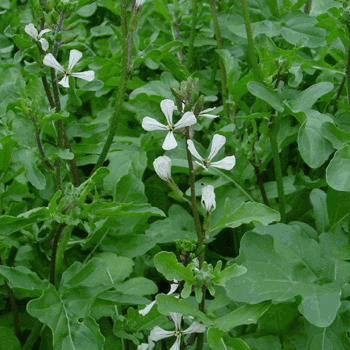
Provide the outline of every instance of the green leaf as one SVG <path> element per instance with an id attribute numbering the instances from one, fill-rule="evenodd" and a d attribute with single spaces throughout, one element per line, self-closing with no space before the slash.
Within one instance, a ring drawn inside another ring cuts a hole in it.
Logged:
<path id="1" fill-rule="evenodd" d="M 329 224 L 327 206 L 326 200 L 327 196 L 326 193 L 319 189 L 313 189 L 310 195 L 310 199 L 313 207 L 315 220 L 317 229 L 320 232 L 324 232 L 328 226 Z"/>
<path id="2" fill-rule="evenodd" d="M 239 226 L 245 223 L 246 224 L 252 222 L 258 222 L 264 225 L 267 225 L 275 221 L 280 221 L 280 216 L 279 212 L 270 208 L 263 204 L 254 202 L 249 202 L 241 204 L 239 208 L 231 212 L 231 204 L 229 199 L 227 198 L 225 202 L 225 212 L 223 216 L 213 228 L 211 228 L 211 231 L 228 227 L 234 228 Z"/>
<path id="3" fill-rule="evenodd" d="M 188 299 L 178 299 L 171 295 L 159 294 L 156 297 L 158 311 L 162 314 L 168 316 L 170 312 L 175 312 L 180 313 L 184 316 L 191 316 L 195 317 L 197 322 L 200 321 L 207 325 L 211 325 L 213 324 L 212 320 L 208 317 L 202 312 L 198 310 L 197 304 L 193 304 L 193 305 L 189 303 Z"/>
<path id="4" fill-rule="evenodd" d="M 255 305 L 246 305 L 239 308 L 219 318 L 214 321 L 215 325 L 221 330 L 226 332 L 235 327 L 240 326 L 238 325 L 256 324 L 261 316 L 269 309 L 271 303 L 270 301 L 266 301 Z"/>
<path id="5" fill-rule="evenodd" d="M 350 141 L 350 133 L 340 129 L 334 123 L 329 121 L 330 122 L 324 122 L 321 127 L 321 132 L 323 137 L 330 141 L 333 147 L 334 148 L 338 150 L 344 146 L 344 144 Z"/>
<path id="6" fill-rule="evenodd" d="M 250 93 L 266 102 L 272 106 L 275 110 L 279 112 L 283 112 L 284 111 L 284 107 L 277 93 L 267 88 L 264 84 L 256 82 L 250 81 L 252 82 L 248 82 L 247 86 Z"/>
<path id="7" fill-rule="evenodd" d="M 350 165 L 350 143 L 337 151 L 328 166 L 326 170 L 326 180 L 328 185 L 332 188 L 337 191 L 341 191 L 350 192 L 350 171 L 349 173 Z"/>
<path id="8" fill-rule="evenodd" d="M 316 102 L 319 98 L 333 90 L 334 86 L 331 82 L 321 82 L 311 86 L 305 90 L 301 92 L 299 92 L 296 96 L 289 100 L 289 104 L 291 108 L 294 112 L 305 111 L 312 108 L 312 107 Z"/>
<path id="9" fill-rule="evenodd" d="M 48 281 L 46 280 L 44 281 L 39 278 L 36 273 L 35 273 L 23 266 L 14 267 L 0 266 L 0 275 L 7 280 L 11 288 L 15 289 L 23 295 L 27 297 L 37 297 L 41 295 L 44 290 L 48 287 Z M 19 296 L 16 292 L 16 297 L 19 298 Z"/>
<path id="10" fill-rule="evenodd" d="M 4 326 L 0 326 L 0 337 L 1 341 L 0 346 L 0 350 L 21 350 L 22 348 L 21 344 L 17 337 L 15 335 L 13 331 L 13 327 L 7 326 L 9 327 Z"/>
<path id="11" fill-rule="evenodd" d="M 329 217 L 329 224 L 331 228 L 334 228 L 349 215 L 350 201 L 350 192 L 345 192 L 337 191 L 331 188 L 329 188 L 327 192 L 327 206 Z"/>
<path id="12" fill-rule="evenodd" d="M 324 269 L 323 264 L 318 262 L 320 253 L 320 249 L 308 239 L 302 239 L 295 248 L 292 244 L 294 237 L 287 231 L 279 242 L 268 235 L 262 236 L 250 232 L 245 234 L 241 242 L 240 255 L 238 259 L 239 263 L 247 268 L 247 273 L 232 279 L 226 283 L 227 296 L 232 300 L 254 304 L 265 300 L 286 301 L 297 295 L 302 295 L 302 301 L 298 309 L 309 322 L 319 327 L 327 327 L 333 322 L 340 306 L 340 298 L 341 292 L 339 283 L 330 283 L 322 285 L 312 283 Z M 296 256 L 300 248 L 304 249 L 300 258 Z M 300 234 L 294 233 L 294 236 L 301 238 Z M 301 264 L 300 260 L 307 262 Z M 309 257 L 307 254 L 310 248 Z"/>
<path id="13" fill-rule="evenodd" d="M 227 267 L 219 273 L 218 277 L 219 278 L 215 279 L 215 284 L 218 285 L 225 287 L 225 285 L 226 281 L 232 278 L 239 276 L 243 274 L 248 270 L 242 266 L 235 264 L 232 265 Z"/>
<path id="14" fill-rule="evenodd" d="M 18 217 L 5 215 L 0 217 L 0 235 L 8 235 L 12 233 L 20 230 L 26 226 L 32 224 L 41 222 L 46 219 L 50 216 L 50 211 L 46 208 L 36 208 L 21 214 Z"/>
<path id="15" fill-rule="evenodd" d="M 163 251 L 155 255 L 154 259 L 154 263 L 157 270 L 165 276 L 169 280 L 175 279 L 180 281 L 182 280 L 189 281 L 193 281 L 193 272 L 189 267 L 185 267 L 183 264 L 178 262 L 175 254 L 171 252 L 167 252 Z"/>
<path id="16" fill-rule="evenodd" d="M 46 184 L 46 179 L 44 175 L 39 169 L 36 165 L 36 159 L 34 149 L 21 149 L 21 150 L 18 154 L 19 159 L 23 164 L 25 168 L 27 178 L 31 183 L 31 184 L 39 190 L 43 190 L 45 188 Z"/>
<path id="17" fill-rule="evenodd" d="M 30 301 L 27 306 L 28 313 L 39 320 L 50 328 L 53 334 L 53 345 L 56 350 L 103 350 L 104 338 L 100 332 L 98 324 L 89 314 L 89 305 L 100 290 L 97 288 L 87 288 L 79 287 L 72 289 L 67 293 L 61 291 L 57 291 L 52 284 L 44 292 L 40 298 Z"/>
<path id="18" fill-rule="evenodd" d="M 302 125 L 299 130 L 298 137 L 298 144 L 300 153 L 303 159 L 310 167 L 314 168 L 318 168 L 328 160 L 329 156 L 333 151 L 333 148 L 331 144 L 328 140 L 324 138 L 321 132 L 321 128 L 323 123 L 331 120 L 331 118 L 316 111 L 309 111 L 305 113 L 306 115 L 306 120 Z"/>

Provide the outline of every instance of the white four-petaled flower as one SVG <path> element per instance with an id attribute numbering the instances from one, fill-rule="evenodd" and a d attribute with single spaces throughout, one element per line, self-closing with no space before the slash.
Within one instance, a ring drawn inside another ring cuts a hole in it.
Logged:
<path id="1" fill-rule="evenodd" d="M 169 157 L 165 156 L 161 156 L 157 158 L 156 158 L 153 163 L 154 168 L 158 176 L 164 181 L 170 183 L 171 181 L 171 160 Z"/>
<path id="2" fill-rule="evenodd" d="M 216 205 L 214 188 L 212 185 L 208 185 L 202 188 L 202 192 L 201 203 L 207 214 L 211 213 L 212 211 L 216 209 Z"/>
<path id="3" fill-rule="evenodd" d="M 163 149 L 168 150 L 174 149 L 177 145 L 177 142 L 174 136 L 174 130 L 193 125 L 196 123 L 196 117 L 192 112 L 188 112 L 184 113 L 180 120 L 175 124 L 173 124 L 172 117 L 174 109 L 176 109 L 173 101 L 169 99 L 166 99 L 160 102 L 161 109 L 165 116 L 168 124 L 164 125 L 159 122 L 153 118 L 145 117 L 142 122 L 142 127 L 147 131 L 162 130 L 169 131 L 162 145 Z"/>
<path id="4" fill-rule="evenodd" d="M 26 25 L 24 29 L 27 34 L 31 36 L 34 40 L 39 41 L 41 44 L 42 49 L 45 51 L 47 51 L 49 47 L 49 45 L 46 39 L 41 37 L 43 36 L 42 35 L 50 31 L 50 29 L 44 29 L 40 31 L 40 33 L 39 34 L 33 23 L 29 23 L 31 24 Z"/>
<path id="5" fill-rule="evenodd" d="M 230 156 L 226 157 L 220 161 L 212 162 L 212 160 L 218 152 L 224 145 L 227 139 L 223 136 L 216 133 L 213 138 L 210 152 L 207 160 L 200 156 L 196 149 L 192 140 L 187 140 L 188 148 L 192 155 L 202 162 L 195 162 L 206 170 L 210 166 L 227 170 L 231 170 L 235 164 L 235 156 Z"/>
<path id="6" fill-rule="evenodd" d="M 150 334 L 149 339 L 149 344 L 152 344 L 153 341 L 157 341 L 166 338 L 174 336 L 177 338 L 175 342 L 169 350 L 180 350 L 181 336 L 185 334 L 198 333 L 203 333 L 207 327 L 194 321 L 184 332 L 181 328 L 182 315 L 179 313 L 169 313 L 175 325 L 175 331 L 167 331 L 157 326 L 153 328 Z M 149 345 L 149 350 L 151 347 Z"/>
<path id="7" fill-rule="evenodd" d="M 72 73 L 72 69 L 81 58 L 83 54 L 79 51 L 74 49 L 70 51 L 69 58 L 68 68 L 64 69 L 62 66 L 55 58 L 51 53 L 45 55 L 43 62 L 44 64 L 57 70 L 64 73 L 64 78 L 60 80 L 59 84 L 60 84 L 64 87 L 69 87 L 69 76 L 77 77 L 83 79 L 87 81 L 92 81 L 94 78 L 94 71 L 91 70 L 82 72 Z"/>
<path id="8" fill-rule="evenodd" d="M 145 1 L 146 0 L 136 0 L 135 5 L 138 10 L 141 6 L 142 6 Z"/>

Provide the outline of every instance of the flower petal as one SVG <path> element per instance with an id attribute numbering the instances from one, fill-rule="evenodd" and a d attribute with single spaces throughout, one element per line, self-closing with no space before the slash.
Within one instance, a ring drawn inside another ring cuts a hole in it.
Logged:
<path id="1" fill-rule="evenodd" d="M 204 160 L 197 151 L 192 140 L 187 140 L 187 142 L 188 148 L 191 154 L 195 157 L 203 162 Z M 204 165 L 199 164 L 202 166 Z"/>
<path id="2" fill-rule="evenodd" d="M 180 330 L 181 328 L 182 314 L 173 312 L 171 312 L 169 313 L 172 319 L 175 324 L 176 330 Z"/>
<path id="3" fill-rule="evenodd" d="M 231 170 L 235 165 L 236 161 L 235 156 L 228 156 L 221 160 L 216 162 L 212 162 L 211 161 L 210 166 L 223 169 L 226 170 Z"/>
<path id="4" fill-rule="evenodd" d="M 142 125 L 143 129 L 147 131 L 162 130 L 168 130 L 166 126 L 162 124 L 153 118 L 148 117 L 144 117 L 146 118 L 143 118 Z"/>
<path id="5" fill-rule="evenodd" d="M 193 113 L 193 112 L 186 112 L 178 122 L 174 125 L 174 129 L 177 129 L 193 125 L 198 121 Z"/>
<path id="6" fill-rule="evenodd" d="M 150 346 L 146 343 L 144 343 L 139 345 L 138 344 L 137 350 L 147 350 L 149 347 Z"/>
<path id="7" fill-rule="evenodd" d="M 177 147 L 177 142 L 172 131 L 169 131 L 163 143 L 162 148 L 165 150 L 169 150 L 173 149 Z"/>
<path id="8" fill-rule="evenodd" d="M 201 111 L 199 115 L 200 116 L 202 116 L 212 119 L 219 117 L 218 115 L 208 114 L 208 112 L 210 112 L 215 109 L 217 108 L 215 107 L 211 108 L 209 108 Z"/>
<path id="9" fill-rule="evenodd" d="M 41 38 L 43 34 L 44 34 L 51 31 L 50 29 L 44 29 L 42 30 L 41 30 L 38 36 L 38 38 Z"/>
<path id="10" fill-rule="evenodd" d="M 178 281 L 176 280 L 172 281 L 175 282 L 171 284 L 170 290 L 167 294 L 167 295 L 171 295 L 172 294 L 176 291 L 179 286 Z"/>
<path id="11" fill-rule="evenodd" d="M 47 51 L 49 47 L 48 41 L 46 39 L 42 38 L 40 38 L 39 41 L 41 44 L 42 49 L 45 51 Z"/>
<path id="12" fill-rule="evenodd" d="M 46 54 L 43 60 L 43 63 L 48 66 L 53 68 L 63 73 L 65 73 L 65 71 L 63 67 L 62 67 L 51 53 L 47 54 Z"/>
<path id="13" fill-rule="evenodd" d="M 204 325 L 196 322 L 193 322 L 189 327 L 189 328 L 184 331 L 182 331 L 183 334 L 200 333 L 201 333 L 205 332 L 206 328 Z"/>
<path id="14" fill-rule="evenodd" d="M 164 114 L 169 125 L 172 125 L 172 118 L 173 112 L 175 108 L 175 104 L 172 100 L 168 99 L 166 99 L 161 101 L 160 106 L 163 113 Z"/>
<path id="15" fill-rule="evenodd" d="M 140 315 L 141 314 L 143 316 L 144 316 L 149 313 L 152 308 L 156 302 L 156 300 L 154 301 L 149 304 L 143 309 L 138 311 Z"/>
<path id="16" fill-rule="evenodd" d="M 157 157 L 154 161 L 153 164 L 155 171 L 160 178 L 164 181 L 167 182 L 171 182 L 171 160 L 169 157 L 165 156 L 159 156 L 161 157 Z"/>
<path id="17" fill-rule="evenodd" d="M 92 81 L 94 79 L 94 75 L 95 75 L 94 71 L 90 70 L 89 71 L 79 72 L 69 74 L 74 77 L 77 77 L 83 79 L 87 81 Z"/>
<path id="18" fill-rule="evenodd" d="M 215 134 L 212 141 L 211 149 L 210 153 L 208 157 L 208 160 L 211 161 L 211 159 L 215 157 L 215 156 L 218 152 L 224 145 L 226 141 L 226 137 L 218 134 Z"/>
<path id="19" fill-rule="evenodd" d="M 201 203 L 203 207 L 206 211 L 206 213 L 210 213 L 214 210 L 216 209 L 216 205 L 214 188 L 212 185 L 208 185 L 202 188 L 202 192 Z"/>
<path id="20" fill-rule="evenodd" d="M 175 342 L 170 349 L 171 350 L 180 350 L 181 338 L 182 337 L 178 337 Z"/>
<path id="21" fill-rule="evenodd" d="M 38 39 L 38 32 L 33 23 L 29 23 L 31 24 L 26 25 L 24 29 L 26 33 L 36 40 Z"/>
<path id="22" fill-rule="evenodd" d="M 68 69 L 69 73 L 72 69 L 81 58 L 82 57 L 82 53 L 80 51 L 73 49 L 70 52 L 69 58 Z"/>
<path id="23" fill-rule="evenodd" d="M 151 330 L 149 338 L 152 341 L 156 341 L 173 336 L 175 335 L 175 331 L 167 331 L 163 329 L 158 326 L 156 326 Z"/>
<path id="24" fill-rule="evenodd" d="M 65 75 L 58 84 L 62 85 L 64 87 L 69 88 L 69 77 L 66 75 Z"/>

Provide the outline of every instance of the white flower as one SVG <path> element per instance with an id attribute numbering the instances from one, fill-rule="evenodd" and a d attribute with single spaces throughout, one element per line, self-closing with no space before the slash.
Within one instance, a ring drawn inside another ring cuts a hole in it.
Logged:
<path id="1" fill-rule="evenodd" d="M 35 24 L 29 23 L 31 24 L 26 25 L 24 29 L 27 34 L 31 36 L 34 40 L 39 41 L 41 44 L 42 49 L 46 52 L 49 47 L 49 45 L 46 39 L 42 38 L 42 35 L 50 31 L 50 29 L 46 29 L 42 30 L 39 34 L 37 30 L 34 25 Z"/>
<path id="2" fill-rule="evenodd" d="M 212 162 L 212 160 L 218 152 L 224 145 L 227 139 L 222 135 L 216 134 L 213 138 L 210 153 L 207 159 L 202 158 L 197 151 L 192 140 L 187 140 L 188 148 L 192 155 L 201 161 L 201 163 L 195 162 L 206 169 L 210 166 L 219 168 L 227 170 L 231 170 L 234 166 L 236 161 L 235 160 L 235 156 L 230 156 L 226 157 L 220 161 Z"/>
<path id="3" fill-rule="evenodd" d="M 171 183 L 171 160 L 169 157 L 165 156 L 161 156 L 157 158 L 156 158 L 153 163 L 154 168 L 157 174 L 163 181 Z"/>
<path id="4" fill-rule="evenodd" d="M 202 192 L 201 203 L 207 214 L 211 213 L 212 211 L 216 209 L 216 204 L 215 197 L 214 188 L 212 185 L 208 185 L 202 188 Z"/>
<path id="5" fill-rule="evenodd" d="M 147 305 L 144 309 L 140 310 L 139 311 L 139 315 L 140 313 L 143 317 L 144 316 L 149 313 L 152 308 L 156 302 L 156 300 L 154 300 L 154 301 Z M 173 283 L 171 283 L 170 290 L 167 294 L 167 295 L 171 295 L 172 294 L 177 290 L 178 286 L 179 285 L 177 280 L 173 280 Z"/>
<path id="6" fill-rule="evenodd" d="M 138 10 L 141 6 L 142 6 L 145 1 L 146 0 L 136 0 L 135 5 Z"/>
<path id="7" fill-rule="evenodd" d="M 169 313 L 175 325 L 176 331 L 167 331 L 157 326 L 153 328 L 150 334 L 149 339 L 152 341 L 156 341 L 173 336 L 177 339 L 170 349 L 171 350 L 180 350 L 181 336 L 185 334 L 198 333 L 203 333 L 206 327 L 204 325 L 194 322 L 185 331 L 181 330 L 181 325 L 182 315 L 179 313 Z"/>
<path id="8" fill-rule="evenodd" d="M 58 83 L 65 87 L 69 88 L 69 76 L 77 77 L 83 79 L 87 81 L 92 81 L 94 78 L 94 71 L 91 70 L 82 72 L 74 73 L 71 72 L 72 69 L 81 58 L 83 54 L 79 51 L 74 49 L 70 51 L 68 67 L 67 70 L 64 69 L 51 53 L 45 55 L 43 62 L 44 64 L 57 70 L 65 74 L 64 78 Z"/>
<path id="9" fill-rule="evenodd" d="M 212 108 L 209 108 L 201 111 L 199 115 L 200 116 L 202 116 L 212 119 L 219 117 L 218 115 L 209 114 L 207 113 L 217 108 L 215 107 Z"/>
<path id="10" fill-rule="evenodd" d="M 142 122 L 142 127 L 147 131 L 162 130 L 169 131 L 162 145 L 163 149 L 168 150 L 174 149 L 177 145 L 177 143 L 173 133 L 174 130 L 196 124 L 196 117 L 192 112 L 188 112 L 184 113 L 180 120 L 174 125 L 172 119 L 173 112 L 175 108 L 175 105 L 173 101 L 169 99 L 164 99 L 160 104 L 162 111 L 164 114 L 169 125 L 164 125 L 159 122 L 153 118 L 145 117 Z"/>

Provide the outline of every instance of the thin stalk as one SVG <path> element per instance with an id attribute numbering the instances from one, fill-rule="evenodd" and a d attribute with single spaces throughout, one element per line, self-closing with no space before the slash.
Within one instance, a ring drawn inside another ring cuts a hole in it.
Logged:
<path id="1" fill-rule="evenodd" d="M 173 26 L 175 31 L 175 39 L 181 41 L 179 26 L 179 25 L 181 21 L 182 20 L 178 19 L 174 22 Z M 186 65 L 185 63 L 184 56 L 182 50 L 179 50 L 177 53 L 179 59 L 182 65 L 184 66 Z"/>
<path id="2" fill-rule="evenodd" d="M 123 40 L 121 68 L 119 87 L 117 98 L 115 106 L 115 110 L 110 124 L 109 133 L 106 140 L 102 151 L 94 168 L 92 172 L 96 171 L 96 170 L 102 166 L 106 158 L 114 138 L 118 124 L 119 115 L 124 99 L 124 95 L 126 90 L 128 71 L 129 48 L 127 23 L 126 0 L 121 0 L 121 20 L 122 34 Z"/>
<path id="3" fill-rule="evenodd" d="M 270 206 L 269 202 L 264 185 L 260 171 L 260 169 L 258 165 L 252 164 L 254 168 L 255 173 L 257 178 L 258 185 L 263 199 L 265 205 Z"/>
<path id="4" fill-rule="evenodd" d="M 241 193 L 247 197 L 250 201 L 255 202 L 257 201 L 242 187 L 233 179 L 227 175 L 223 172 L 216 170 L 216 172 L 220 174 L 220 176 L 224 177 L 225 178 L 229 181 L 233 183 Z"/>
<path id="5" fill-rule="evenodd" d="M 311 10 L 312 2 L 312 0 L 307 0 L 305 4 L 304 11 L 305 14 L 309 15 Z"/>
<path id="6" fill-rule="evenodd" d="M 191 202 L 193 218 L 194 218 L 197 235 L 198 244 L 198 248 L 204 247 L 204 240 L 205 238 L 202 229 L 198 210 L 196 198 L 195 187 L 195 179 L 193 163 L 192 159 L 192 155 L 188 148 L 187 142 L 190 138 L 190 128 L 186 126 L 185 131 L 186 151 L 189 169 L 190 184 L 191 194 Z M 205 306 L 206 288 L 204 285 L 202 288 L 203 296 L 201 301 L 199 305 L 199 310 L 204 312 Z M 200 350 L 203 348 L 204 334 L 198 334 L 196 348 L 196 350 Z M 205 250 L 203 249 L 200 253 L 198 257 L 199 263 L 199 268 L 201 268 L 203 263 L 205 260 Z"/>
<path id="7" fill-rule="evenodd" d="M 195 187 L 195 179 L 193 163 L 192 159 L 192 155 L 188 148 L 187 141 L 190 139 L 189 134 L 189 127 L 186 127 L 185 137 L 186 143 L 186 150 L 189 169 L 190 184 L 191 196 L 191 202 L 192 212 L 195 224 L 197 234 L 198 244 L 198 249 L 204 245 L 204 238 L 201 225 L 197 204 L 196 198 Z M 205 256 L 204 249 L 199 256 L 199 267 L 201 267 L 204 261 Z"/>
<path id="8" fill-rule="evenodd" d="M 33 319 L 32 321 L 32 325 L 31 332 L 26 340 L 25 344 L 23 346 L 23 350 L 31 350 L 34 348 L 34 344 L 35 344 L 37 340 L 40 336 L 41 331 L 44 329 L 45 325 L 44 325 L 36 319 Z"/>
<path id="9" fill-rule="evenodd" d="M 348 48 L 348 56 L 347 60 L 346 75 L 347 90 L 347 94 L 349 105 L 350 103 L 350 44 L 349 42 Z M 349 32 L 349 40 L 350 42 L 350 31 L 348 28 Z"/>
<path id="10" fill-rule="evenodd" d="M 59 241 L 59 244 L 57 250 L 56 257 L 56 261 L 55 266 L 56 264 L 55 273 L 55 280 L 58 281 L 59 279 L 59 275 L 61 274 L 62 270 L 64 254 L 66 250 L 67 246 L 67 244 L 71 235 L 72 229 L 73 231 L 73 226 L 70 226 L 64 230 Z"/>
<path id="11" fill-rule="evenodd" d="M 36 137 L 37 144 L 38 146 L 39 152 L 43 159 L 45 164 L 51 171 L 55 171 L 55 168 L 53 164 L 48 160 L 42 144 L 40 136 L 40 131 L 38 128 L 35 133 Z M 55 180 L 55 177 L 54 178 Z"/>
<path id="12" fill-rule="evenodd" d="M 46 94 L 51 108 L 55 108 L 55 103 L 52 96 L 47 80 L 46 76 L 43 75 L 42 77 L 42 81 L 45 91 Z"/>
<path id="13" fill-rule="evenodd" d="M 281 222 L 285 224 L 286 218 L 286 203 L 284 191 L 282 171 L 281 163 L 279 154 L 277 138 L 278 129 L 279 129 L 280 120 L 277 116 L 274 121 L 270 126 L 269 130 L 269 134 L 274 163 L 274 168 L 277 186 L 279 202 L 279 209 L 281 217 Z"/>
<path id="14" fill-rule="evenodd" d="M 249 55 L 251 63 L 253 70 L 254 77 L 257 82 L 261 82 L 260 74 L 259 72 L 258 63 L 255 51 L 254 42 L 251 26 L 247 0 L 242 0 L 243 16 L 244 16 L 246 31 L 248 43 L 248 47 Z"/>
<path id="15" fill-rule="evenodd" d="M 221 73 L 221 80 L 222 94 L 223 104 L 226 117 L 230 117 L 230 114 L 227 103 L 228 94 L 226 82 L 227 78 L 226 76 L 226 72 L 223 60 L 222 59 L 220 55 L 219 58 L 219 62 Z M 215 30 L 215 34 L 217 43 L 217 47 L 220 51 L 222 48 L 222 41 L 219 26 L 216 9 L 215 4 L 215 0 L 210 0 L 210 4 L 212 15 Z"/>
<path id="16" fill-rule="evenodd" d="M 13 314 L 14 326 L 14 331 L 15 335 L 19 340 L 20 333 L 20 329 L 19 318 L 16 300 L 15 298 L 12 290 L 8 283 L 5 280 L 5 285 L 7 289 L 9 296 L 10 303 Z M 0 259 L 0 265 L 3 265 L 3 262 L 1 258 Z"/>
<path id="17" fill-rule="evenodd" d="M 53 244 L 51 256 L 51 262 L 50 279 L 50 283 L 55 286 L 56 276 L 56 259 L 58 243 L 60 239 L 60 237 L 67 224 L 65 223 L 61 223 L 57 228 L 54 239 Z"/>
<path id="18" fill-rule="evenodd" d="M 189 45 L 187 58 L 186 69 L 189 71 L 192 65 L 194 50 L 194 43 L 196 30 L 197 18 L 198 8 L 198 4 L 197 0 L 192 0 L 192 19 L 190 35 L 189 41 Z"/>

